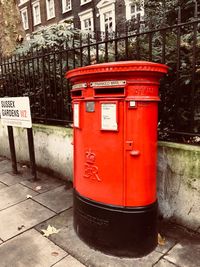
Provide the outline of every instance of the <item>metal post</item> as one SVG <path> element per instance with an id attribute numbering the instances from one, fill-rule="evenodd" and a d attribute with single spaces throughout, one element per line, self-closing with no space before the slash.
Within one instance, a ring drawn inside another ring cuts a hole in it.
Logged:
<path id="1" fill-rule="evenodd" d="M 16 156 L 15 147 L 13 132 L 13 130 L 12 126 L 7 126 L 8 131 L 9 143 L 11 156 L 12 164 L 12 169 L 14 174 L 17 174 L 18 173 L 17 168 Z"/>
<path id="2" fill-rule="evenodd" d="M 35 160 L 34 142 L 33 137 L 33 133 L 32 128 L 28 128 L 27 131 L 28 140 L 29 152 L 30 160 L 31 172 L 33 176 L 33 180 L 35 181 L 38 180 L 37 177 L 36 165 Z"/>

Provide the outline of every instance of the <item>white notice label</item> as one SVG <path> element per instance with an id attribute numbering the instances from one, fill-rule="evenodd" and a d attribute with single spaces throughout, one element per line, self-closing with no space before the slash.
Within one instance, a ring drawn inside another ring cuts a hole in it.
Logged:
<path id="1" fill-rule="evenodd" d="M 122 86 L 126 85 L 126 80 L 116 80 L 112 81 L 106 81 L 92 82 L 90 83 L 91 87 L 104 87 L 108 86 L 110 87 L 115 86 L 113 87 L 118 86 Z"/>
<path id="2" fill-rule="evenodd" d="M 81 84 L 76 84 L 72 86 L 72 89 L 77 89 L 86 88 L 87 87 L 87 83 L 79 83 Z"/>
<path id="3" fill-rule="evenodd" d="M 8 98 L 0 98 L 0 113 L 1 121 L 2 125 L 19 127 L 26 128 L 31 128 L 32 126 L 29 98 L 27 97 L 10 97 Z"/>
<path id="4" fill-rule="evenodd" d="M 74 127 L 79 127 L 79 105 L 80 104 L 76 103 L 74 105 Z"/>
<path id="5" fill-rule="evenodd" d="M 102 103 L 101 106 L 101 129 L 104 130 L 118 130 L 117 119 L 117 105 L 114 103 Z"/>

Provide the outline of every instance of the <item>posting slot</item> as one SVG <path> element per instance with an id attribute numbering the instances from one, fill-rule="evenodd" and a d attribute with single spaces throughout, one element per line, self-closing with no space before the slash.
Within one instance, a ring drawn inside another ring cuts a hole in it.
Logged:
<path id="1" fill-rule="evenodd" d="M 72 97 L 82 97 L 82 90 L 75 90 L 71 92 Z"/>
<path id="2" fill-rule="evenodd" d="M 124 96 L 125 94 L 125 89 L 123 88 L 96 88 L 95 91 L 95 96 L 97 97 L 104 96 L 108 97 L 119 96 Z"/>

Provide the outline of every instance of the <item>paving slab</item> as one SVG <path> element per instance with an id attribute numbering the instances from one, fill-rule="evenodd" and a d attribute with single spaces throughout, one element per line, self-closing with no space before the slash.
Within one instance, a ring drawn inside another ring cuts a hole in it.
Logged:
<path id="1" fill-rule="evenodd" d="M 86 266 L 84 265 L 77 260 L 73 257 L 69 255 L 63 259 L 59 262 L 52 266 L 55 267 L 65 267 L 69 266 L 70 267 L 82 267 Z"/>
<path id="2" fill-rule="evenodd" d="M 176 242 L 176 240 L 170 237 L 167 237 L 163 236 L 163 237 L 165 240 L 164 245 L 158 245 L 155 250 L 164 254 L 165 253 L 171 249 L 171 248 L 175 246 Z"/>
<path id="3" fill-rule="evenodd" d="M 9 186 L 19 183 L 27 178 L 21 176 L 8 173 L 0 173 L 0 182 L 2 182 L 7 185 Z"/>
<path id="4" fill-rule="evenodd" d="M 177 241 L 175 242 L 179 242 L 181 238 L 182 239 L 186 238 L 186 239 L 191 237 L 191 238 L 196 234 L 192 231 L 180 225 L 178 225 L 172 222 L 165 220 L 167 221 L 164 220 L 160 221 L 159 222 L 159 233 L 163 236 L 167 238 L 165 239 L 170 238 Z"/>
<path id="5" fill-rule="evenodd" d="M 6 185 L 0 182 L 0 190 L 8 186 L 6 186 Z"/>
<path id="6" fill-rule="evenodd" d="M 164 259 L 161 259 L 158 263 L 153 266 L 156 267 L 177 267 L 175 266 L 180 267 L 180 266 L 175 265 L 175 264 L 168 261 Z"/>
<path id="7" fill-rule="evenodd" d="M 12 171 L 12 165 L 11 161 L 7 160 L 3 159 L 5 160 L 0 161 L 0 173 L 8 172 Z"/>
<path id="8" fill-rule="evenodd" d="M 46 229 L 47 229 L 48 225 L 54 226 L 56 229 L 60 229 L 64 227 L 67 227 L 73 223 L 72 219 L 73 213 L 73 209 L 71 208 L 67 210 L 52 218 L 37 225 L 35 228 L 36 229 L 41 232 L 41 230 Z"/>
<path id="9" fill-rule="evenodd" d="M 42 206 L 31 199 L 30 199 L 16 205 L 1 211 L 0 212 L 0 238 L 4 241 L 9 239 L 28 229 L 29 229 L 38 224 L 46 220 L 55 215 L 55 213 Z"/>
<path id="10" fill-rule="evenodd" d="M 65 186 L 61 186 L 45 193 L 38 195 L 35 197 L 34 198 L 36 201 L 40 203 L 54 211 L 58 213 L 59 213 L 71 207 L 72 207 L 73 203 L 72 192 L 73 194 L 72 189 L 66 189 L 66 187 Z"/>
<path id="11" fill-rule="evenodd" d="M 164 256 L 164 258 L 173 263 L 179 266 L 190 267 L 195 267 L 200 266 L 200 235 L 199 235 L 194 238 L 194 236 L 190 239 L 181 240 L 180 243 L 176 244 L 168 253 L 168 254 Z"/>
<path id="12" fill-rule="evenodd" d="M 57 236 L 51 236 L 51 240 L 56 243 L 59 237 L 59 242 L 62 247 L 70 254 L 84 264 L 88 266 L 103 267 L 114 267 L 112 266 L 119 267 L 128 267 L 132 266 L 137 267 L 147 267 L 151 266 L 159 260 L 162 255 L 161 253 L 155 251 L 145 257 L 138 259 L 121 258 L 107 255 L 91 248 L 79 239 L 74 230 L 73 225 L 69 225 L 69 226 L 59 232 Z M 62 239 L 61 237 L 62 234 Z"/>
<path id="13" fill-rule="evenodd" d="M 28 195 L 33 197 L 34 196 L 38 194 L 38 193 L 20 184 L 15 184 L 15 185 L 8 187 L 5 188 L 0 191 L 0 210 L 7 208 L 20 202 L 26 200 Z"/>
<path id="14" fill-rule="evenodd" d="M 66 251 L 75 258 L 83 264 L 87 266 L 98 267 L 133 267 L 131 266 L 138 267 L 150 267 L 160 259 L 163 255 L 162 253 L 155 251 L 147 256 L 140 259 L 136 259 L 122 258 L 110 256 L 104 254 L 98 251 L 93 250 L 78 238 L 73 228 L 72 208 L 61 214 L 56 216 L 44 223 L 47 225 L 52 225 L 58 229 L 60 229 L 59 233 L 50 236 L 49 239 Z M 42 226 L 38 226 L 39 228 Z"/>
<path id="15" fill-rule="evenodd" d="M 35 230 L 32 229 L 16 237 L 1 245 L 0 250 L 1 267 L 49 267 L 59 261 L 68 254 L 67 253 L 54 244 Z"/>
<path id="16" fill-rule="evenodd" d="M 58 179 L 39 173 L 38 174 L 39 180 L 35 182 L 34 182 L 30 180 L 25 180 L 20 183 L 28 187 L 33 190 L 40 192 L 38 193 L 43 193 L 58 187 L 63 185 L 67 182 L 60 179 Z M 41 189 L 39 190 L 36 189 L 39 187 L 41 187 Z"/>

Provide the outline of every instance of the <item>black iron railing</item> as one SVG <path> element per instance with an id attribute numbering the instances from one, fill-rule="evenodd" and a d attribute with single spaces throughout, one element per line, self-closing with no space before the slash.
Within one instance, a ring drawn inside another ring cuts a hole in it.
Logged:
<path id="1" fill-rule="evenodd" d="M 182 22 L 181 9 L 178 10 L 177 23 L 171 26 L 166 25 L 162 25 L 158 28 L 150 22 L 147 24 L 138 18 L 130 28 L 130 23 L 126 24 L 129 28 L 125 27 L 126 30 L 109 33 L 92 33 L 75 36 L 70 42 L 66 42 L 66 46 L 44 48 L 40 50 L 31 50 L 27 55 L 17 55 L 7 59 L 1 59 L 0 66 L 0 96 L 22 96 L 27 95 L 30 97 L 32 114 L 34 122 L 61 125 L 65 125 L 71 122 L 72 118 L 72 114 L 70 96 L 70 86 L 65 78 L 66 71 L 72 69 L 83 66 L 98 63 L 114 61 L 131 60 L 145 60 L 167 64 L 170 68 L 169 73 L 162 81 L 160 90 L 161 100 L 159 111 L 159 125 L 160 139 L 165 140 L 175 140 L 185 142 L 189 142 L 191 139 L 200 140 L 200 22 L 198 16 L 197 2 L 194 11 L 194 17 L 186 22 Z"/>

